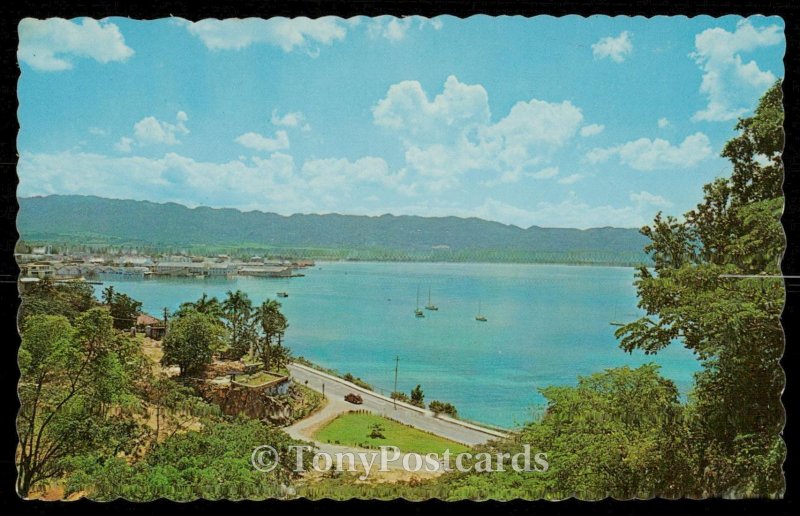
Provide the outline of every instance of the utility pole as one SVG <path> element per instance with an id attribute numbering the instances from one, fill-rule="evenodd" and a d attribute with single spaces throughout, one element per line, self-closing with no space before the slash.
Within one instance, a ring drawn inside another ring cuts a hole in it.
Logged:
<path id="1" fill-rule="evenodd" d="M 168 311 L 167 307 L 164 307 L 163 311 L 164 319 L 164 323 L 165 327 L 166 327 L 168 320 Z"/>
<path id="2" fill-rule="evenodd" d="M 395 370 L 394 385 L 394 389 L 392 397 L 394 406 L 395 411 L 397 407 L 396 400 L 397 402 L 397 380 L 398 374 L 399 360 L 399 356 L 396 356 L 396 365 Z"/>

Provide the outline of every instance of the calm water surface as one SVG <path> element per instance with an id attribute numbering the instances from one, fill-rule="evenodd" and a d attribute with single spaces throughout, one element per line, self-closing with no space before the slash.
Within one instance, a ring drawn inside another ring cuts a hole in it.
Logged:
<path id="1" fill-rule="evenodd" d="M 562 266 L 558 265 L 390 263 L 337 262 L 320 264 L 305 271 L 306 277 L 286 279 L 239 278 L 227 280 L 162 279 L 144 280 L 105 280 L 98 290 L 110 285 L 140 301 L 145 311 L 159 317 L 165 307 L 174 312 L 182 302 L 197 300 L 203 293 L 223 299 L 227 290 L 243 289 L 256 305 L 280 291 L 289 292 L 289 298 L 279 299 L 290 324 L 285 340 L 295 353 L 326 367 L 354 374 L 388 393 L 393 387 L 395 359 L 399 355 L 398 389 L 407 392 L 420 383 L 427 401 L 438 399 L 455 403 L 461 417 L 510 428 L 529 420 L 535 408 L 545 401 L 537 389 L 550 385 L 575 384 L 577 377 L 612 367 L 655 362 L 662 366 L 662 374 L 674 380 L 684 394 L 691 388 L 692 374 L 700 368 L 693 355 L 676 343 L 655 356 L 620 351 L 610 321 L 628 321 L 638 316 L 632 268 Z M 429 287 L 438 312 L 425 311 L 425 319 L 414 318 L 418 288 L 420 309 L 427 303 Z M 488 322 L 475 321 L 479 307 Z"/>

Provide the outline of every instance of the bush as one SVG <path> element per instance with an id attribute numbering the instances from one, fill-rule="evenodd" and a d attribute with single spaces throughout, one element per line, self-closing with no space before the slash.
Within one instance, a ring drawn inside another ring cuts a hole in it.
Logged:
<path id="1" fill-rule="evenodd" d="M 456 407 L 452 404 L 448 402 L 443 402 L 436 400 L 430 402 L 428 406 L 430 410 L 437 414 L 445 414 L 452 417 L 458 417 Z"/>

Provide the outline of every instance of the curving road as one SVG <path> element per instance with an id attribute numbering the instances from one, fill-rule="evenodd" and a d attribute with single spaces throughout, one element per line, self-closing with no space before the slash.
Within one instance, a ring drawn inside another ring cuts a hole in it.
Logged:
<path id="1" fill-rule="evenodd" d="M 431 412 L 390 398 L 365 389 L 339 378 L 298 363 L 293 363 L 287 366 L 294 381 L 317 391 L 324 392 L 329 404 L 319 412 L 285 429 L 291 435 L 308 440 L 321 424 L 333 418 L 340 413 L 355 409 L 365 409 L 408 425 L 463 444 L 472 446 L 485 443 L 491 440 L 508 437 L 505 433 L 441 415 L 437 416 Z M 363 398 L 363 404 L 355 405 L 345 402 L 343 397 L 349 393 L 357 393 Z"/>

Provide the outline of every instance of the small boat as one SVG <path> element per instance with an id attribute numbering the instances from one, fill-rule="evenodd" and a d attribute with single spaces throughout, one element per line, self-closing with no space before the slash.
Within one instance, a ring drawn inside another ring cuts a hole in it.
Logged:
<path id="1" fill-rule="evenodd" d="M 281 298 L 286 298 L 288 297 L 288 293 L 286 292 L 279 292 L 278 291 L 277 296 Z"/>
<path id="2" fill-rule="evenodd" d="M 438 307 L 432 304 L 431 299 L 431 291 L 429 286 L 429 298 L 428 303 L 425 307 L 426 310 L 434 311 L 438 311 Z"/>
<path id="3" fill-rule="evenodd" d="M 479 302 L 479 309 L 477 314 L 475 317 L 475 319 L 476 321 L 485 322 L 488 320 L 485 316 L 481 314 L 481 309 L 480 300 Z"/>
<path id="4" fill-rule="evenodd" d="M 425 316 L 423 312 L 419 307 L 419 287 L 417 290 L 417 305 L 415 310 L 414 311 L 415 317 L 420 318 L 424 318 Z"/>

